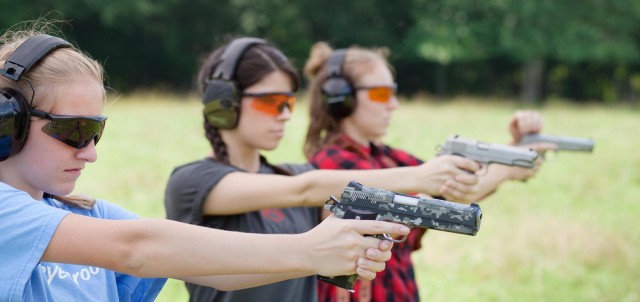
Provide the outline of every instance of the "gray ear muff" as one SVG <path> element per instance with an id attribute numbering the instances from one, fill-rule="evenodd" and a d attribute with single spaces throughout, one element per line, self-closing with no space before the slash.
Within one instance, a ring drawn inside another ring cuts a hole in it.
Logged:
<path id="1" fill-rule="evenodd" d="M 355 92 L 350 82 L 342 74 L 343 63 L 346 55 L 346 49 L 340 49 L 333 52 L 327 61 L 327 66 L 328 78 L 322 86 L 322 93 L 324 98 L 325 106 L 329 114 L 339 119 L 346 117 L 353 113 L 356 105 Z"/>

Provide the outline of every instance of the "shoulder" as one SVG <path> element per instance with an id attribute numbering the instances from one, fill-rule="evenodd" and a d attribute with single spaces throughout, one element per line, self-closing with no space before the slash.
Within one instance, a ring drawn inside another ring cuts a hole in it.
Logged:
<path id="1" fill-rule="evenodd" d="M 54 208 L 41 201 L 33 199 L 30 195 L 23 191 L 14 188 L 4 183 L 0 183 L 0 217 L 12 217 L 9 221 L 3 221 L 9 223 L 17 221 L 16 219 L 41 219 L 47 216 L 59 216 L 60 218 L 69 212 L 64 209 Z"/>
<path id="2" fill-rule="evenodd" d="M 289 171 L 294 175 L 295 175 L 307 172 L 315 169 L 313 165 L 309 163 L 299 164 L 286 163 L 284 164 L 279 164 L 278 166 Z"/>
<path id="3" fill-rule="evenodd" d="M 177 181 L 190 181 L 217 175 L 222 175 L 239 170 L 237 168 L 209 158 L 206 158 L 201 160 L 189 163 L 176 167 L 172 172 L 169 179 L 170 183 Z"/>
<path id="4" fill-rule="evenodd" d="M 340 146 L 332 145 L 320 150 L 309 159 L 309 161 L 315 168 L 322 169 L 366 169 L 371 168 L 371 164 L 361 153 L 339 147 Z"/>
<path id="5" fill-rule="evenodd" d="M 413 166 L 422 164 L 424 161 L 420 159 L 412 154 L 406 151 L 400 149 L 394 148 L 388 145 L 382 145 L 379 147 L 383 154 L 387 155 L 395 161 L 401 166 Z"/>
<path id="6" fill-rule="evenodd" d="M 116 204 L 102 200 L 97 200 L 96 203 L 91 211 L 93 217 L 100 218 L 116 220 L 136 219 L 140 218 L 136 214 Z"/>

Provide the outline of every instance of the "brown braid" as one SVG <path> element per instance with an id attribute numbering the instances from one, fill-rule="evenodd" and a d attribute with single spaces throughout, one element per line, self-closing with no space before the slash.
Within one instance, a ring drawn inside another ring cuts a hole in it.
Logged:
<path id="1" fill-rule="evenodd" d="M 224 163 L 229 164 L 229 158 L 228 151 L 227 147 L 225 143 L 222 139 L 219 133 L 217 128 L 216 128 L 211 125 L 205 120 L 204 125 L 205 131 L 205 135 L 210 144 L 214 151 L 215 157 L 218 160 Z"/>
<path id="2" fill-rule="evenodd" d="M 73 195 L 61 196 L 45 193 L 45 197 L 53 198 L 65 204 L 70 206 L 87 210 L 91 210 L 96 202 L 96 200 L 90 196 L 77 194 Z"/>

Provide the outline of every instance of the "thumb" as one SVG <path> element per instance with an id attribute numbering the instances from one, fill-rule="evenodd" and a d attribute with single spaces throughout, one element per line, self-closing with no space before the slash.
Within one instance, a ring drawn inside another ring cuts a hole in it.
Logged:
<path id="1" fill-rule="evenodd" d="M 478 171 L 481 167 L 478 163 L 470 159 L 469 159 L 462 157 L 456 157 L 453 161 L 454 165 L 460 169 L 467 171 L 474 172 Z"/>

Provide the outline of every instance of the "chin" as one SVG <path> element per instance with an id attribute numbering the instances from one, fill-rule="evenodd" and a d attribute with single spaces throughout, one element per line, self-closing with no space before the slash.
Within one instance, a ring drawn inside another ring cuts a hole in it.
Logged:
<path id="1" fill-rule="evenodd" d="M 54 195 L 60 196 L 64 196 L 68 195 L 72 193 L 75 187 L 75 182 L 74 184 L 68 185 L 67 184 L 61 185 L 52 190 L 46 191 L 48 193 Z"/>
<path id="2" fill-rule="evenodd" d="M 270 143 L 266 143 L 264 144 L 260 144 L 256 146 L 256 148 L 262 150 L 267 151 L 271 151 L 277 148 L 278 144 L 277 143 L 275 144 Z"/>
<path id="3" fill-rule="evenodd" d="M 259 148 L 266 151 L 271 151 L 275 149 L 279 146 L 280 140 L 279 138 L 278 140 L 265 142 L 259 145 Z"/>

